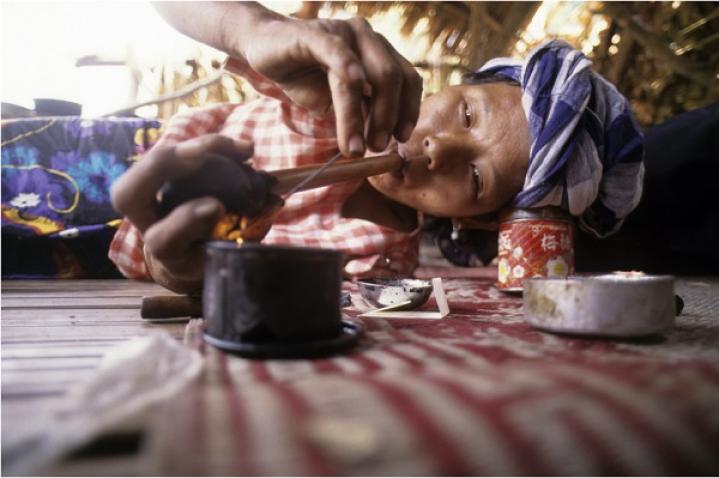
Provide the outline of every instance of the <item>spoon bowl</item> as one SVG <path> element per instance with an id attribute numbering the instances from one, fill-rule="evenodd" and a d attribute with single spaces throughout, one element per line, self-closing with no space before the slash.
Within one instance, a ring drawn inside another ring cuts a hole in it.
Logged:
<path id="1" fill-rule="evenodd" d="M 377 278 L 358 280 L 359 292 L 363 298 L 372 305 L 381 308 L 388 307 L 403 303 L 406 303 L 393 308 L 393 310 L 411 310 L 419 307 L 426 303 L 432 292 L 433 288 L 430 281 L 410 278 L 389 279 Z"/>

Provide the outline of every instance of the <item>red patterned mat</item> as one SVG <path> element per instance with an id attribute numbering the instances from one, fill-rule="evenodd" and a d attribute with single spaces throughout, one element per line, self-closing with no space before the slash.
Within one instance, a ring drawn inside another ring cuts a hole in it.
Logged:
<path id="1" fill-rule="evenodd" d="M 565 474 L 678 475 L 719 473 L 719 313 L 716 308 L 718 283 L 682 282 L 677 286 L 687 305 L 674 330 L 662 337 L 624 342 L 564 337 L 533 330 L 522 321 L 520 298 L 507 296 L 494 289 L 492 278 L 444 280 L 452 312 L 445 320 L 356 319 L 367 331 L 358 348 L 344 356 L 318 360 L 249 360 L 227 355 L 198 341 L 208 363 L 201 382 L 165 409 L 158 420 L 152 444 L 159 453 L 158 472 L 166 474 L 201 475 L 491 475 Z M 188 327 L 190 340 L 197 340 L 198 322 Z"/>

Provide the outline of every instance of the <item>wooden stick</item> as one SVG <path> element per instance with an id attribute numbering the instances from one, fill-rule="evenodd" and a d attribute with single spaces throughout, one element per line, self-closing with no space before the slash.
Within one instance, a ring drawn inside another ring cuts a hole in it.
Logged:
<path id="1" fill-rule="evenodd" d="M 397 154 L 386 155 L 362 158 L 340 160 L 330 166 L 320 175 L 301 188 L 300 190 L 306 190 L 348 180 L 359 179 L 398 170 L 402 167 L 403 159 Z M 296 185 L 322 167 L 322 164 L 272 171 L 267 172 L 277 179 L 277 184 L 272 188 L 272 192 L 278 195 L 282 195 L 288 192 Z"/>
<path id="2" fill-rule="evenodd" d="M 165 296 L 146 296 L 142 298 L 141 307 L 141 317 L 145 319 L 162 319 L 182 317 L 202 317 L 202 299 L 199 297 L 178 295 L 174 296 L 167 295 Z"/>

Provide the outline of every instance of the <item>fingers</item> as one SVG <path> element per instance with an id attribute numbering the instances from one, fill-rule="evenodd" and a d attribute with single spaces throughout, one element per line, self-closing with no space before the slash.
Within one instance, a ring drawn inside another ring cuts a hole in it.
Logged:
<path id="1" fill-rule="evenodd" d="M 312 56 L 315 61 L 327 68 L 327 79 L 337 124 L 337 138 L 340 149 L 344 156 L 354 157 L 363 155 L 365 150 L 364 133 L 364 118 L 362 110 L 363 90 L 366 80 L 363 65 L 353 50 L 354 42 L 351 30 L 345 23 L 323 23 L 323 28 L 333 28 L 332 32 L 323 30 L 315 31 L 311 38 L 305 44 L 307 54 Z"/>
<path id="2" fill-rule="evenodd" d="M 253 155 L 253 145 L 216 134 L 202 136 L 180 143 L 173 147 L 155 147 L 139 162 L 134 165 L 114 183 L 111 189 L 111 195 L 113 206 L 143 232 L 159 219 L 156 200 L 157 192 L 165 182 L 190 175 L 198 170 L 208 158 L 209 153 L 222 154 L 242 162 Z"/>
<path id="3" fill-rule="evenodd" d="M 156 193 L 169 175 L 170 171 L 166 171 L 171 163 L 176 163 L 175 159 L 174 148 L 154 148 L 142 160 L 128 169 L 111 187 L 111 199 L 114 208 L 126 217 L 143 233 L 151 224 L 157 220 L 156 203 Z"/>
<path id="4" fill-rule="evenodd" d="M 169 271 L 174 275 L 181 276 L 197 273 L 191 269 L 202 264 L 203 251 L 201 243 L 210 237 L 215 225 L 225 212 L 224 208 L 219 200 L 211 197 L 206 197 L 187 202 L 176 208 L 165 218 L 153 224 L 144 234 L 145 249 Z"/>
<path id="5" fill-rule="evenodd" d="M 372 30 L 367 21 L 361 18 L 347 20 L 277 21 L 265 27 L 264 32 L 270 31 L 270 41 L 253 42 L 246 56 L 249 63 L 256 71 L 273 80 L 296 103 L 317 114 L 325 114 L 330 96 L 336 117 L 338 145 L 345 156 L 357 156 L 363 154 L 367 146 L 374 150 L 384 150 L 393 135 L 401 141 L 407 141 L 417 121 L 422 88 L 421 78 L 408 62 L 398 54 L 383 37 Z M 364 114 L 366 89 L 370 89 L 369 118 Z M 326 77 L 327 84 L 317 79 Z"/>
<path id="6" fill-rule="evenodd" d="M 396 57 L 399 63 L 403 73 L 403 84 L 399 101 L 397 122 L 394 131 L 394 136 L 401 142 L 407 141 L 410 137 L 418 119 L 423 88 L 423 82 L 422 78 L 408 61 L 398 53 Z"/>
<path id="7" fill-rule="evenodd" d="M 338 37 L 342 41 L 338 42 L 333 40 L 335 51 L 342 52 L 348 49 L 353 53 L 344 59 L 344 67 L 340 69 L 341 63 L 334 68 L 330 67 L 327 73 L 328 84 L 336 119 L 338 144 L 343 155 L 347 157 L 354 157 L 363 156 L 365 149 L 364 131 L 365 113 L 363 109 L 363 93 L 366 83 L 366 77 L 362 63 L 355 53 L 357 47 L 354 32 L 347 22 L 335 20 L 320 20 L 316 22 L 326 31 Z M 333 52 L 329 49 L 328 56 Z"/>
<path id="8" fill-rule="evenodd" d="M 382 37 L 373 31 L 364 19 L 356 18 L 348 21 L 319 21 L 308 24 L 312 31 L 301 37 L 295 58 L 305 64 L 313 61 L 326 68 L 328 81 L 337 123 L 337 136 L 340 149 L 345 156 L 361 156 L 367 146 L 375 150 L 383 150 L 394 133 L 405 138 L 405 131 L 411 131 L 417 116 L 421 86 L 417 89 L 417 75 L 406 60 L 402 59 Z M 369 128 L 365 133 L 365 117 L 363 113 L 364 91 L 367 84 L 371 87 Z M 408 103 L 408 112 L 402 112 L 402 122 L 412 122 L 408 126 L 398 123 L 402 103 Z M 403 93 L 404 84 L 411 85 L 411 89 Z"/>
<path id="9" fill-rule="evenodd" d="M 328 77 L 337 126 L 337 139 L 340 150 L 345 157 L 358 157 L 363 155 L 365 150 L 364 129 L 363 97 L 361 91 L 351 88 L 339 77 L 334 72 L 330 71 Z"/>
<path id="10" fill-rule="evenodd" d="M 385 149 L 392 134 L 400 141 L 407 141 L 418 118 L 422 87 L 421 78 L 414 69 L 383 37 L 372 30 L 367 21 L 361 18 L 354 18 L 348 21 L 355 34 L 357 46 L 366 74 L 372 90 L 369 122 L 367 130 L 368 146 L 377 151 Z"/>
<path id="11" fill-rule="evenodd" d="M 359 52 L 371 86 L 370 115 L 367 132 L 368 146 L 376 151 L 381 150 L 385 148 L 395 128 L 398 116 L 399 100 L 403 84 L 402 71 L 398 64 L 394 55 L 386 46 L 365 20 L 361 18 L 354 18 L 349 21 L 355 33 Z"/>

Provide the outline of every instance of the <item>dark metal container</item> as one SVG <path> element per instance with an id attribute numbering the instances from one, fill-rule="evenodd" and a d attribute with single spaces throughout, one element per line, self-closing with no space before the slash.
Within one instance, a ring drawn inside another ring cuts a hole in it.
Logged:
<path id="1" fill-rule="evenodd" d="M 260 245 L 247 243 L 240 246 L 231 241 L 214 241 L 206 245 L 207 254 L 203 298 L 205 333 L 213 344 L 232 349 L 234 344 L 295 344 L 336 338 L 343 333 L 340 308 L 343 257 L 340 252 L 326 249 Z"/>

